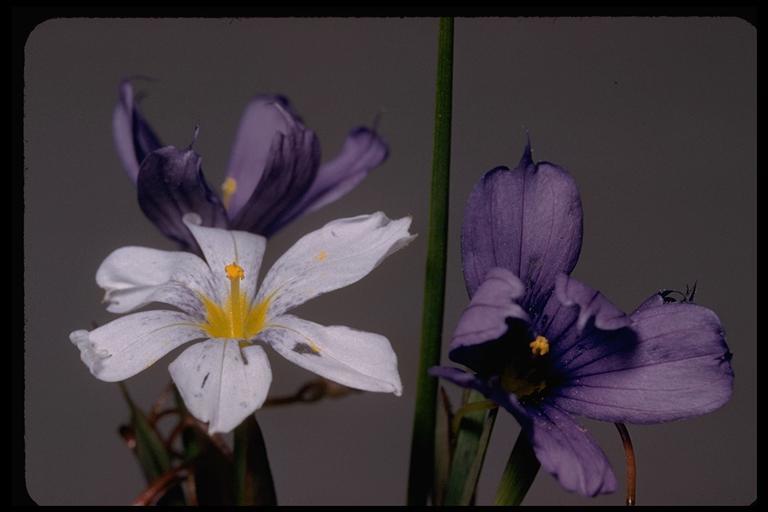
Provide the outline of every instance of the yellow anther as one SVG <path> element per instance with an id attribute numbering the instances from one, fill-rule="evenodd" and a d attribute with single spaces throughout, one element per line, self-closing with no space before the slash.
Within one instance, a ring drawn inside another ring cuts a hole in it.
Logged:
<path id="1" fill-rule="evenodd" d="M 327 252 L 323 250 L 322 250 L 315 256 L 315 260 L 319 262 L 321 262 L 325 260 L 328 256 Z"/>
<path id="2" fill-rule="evenodd" d="M 237 188 L 237 184 L 236 180 L 230 177 L 227 177 L 221 186 L 223 203 L 226 209 L 229 207 L 229 203 L 233 194 L 234 194 Z"/>
<path id="3" fill-rule="evenodd" d="M 315 343 L 311 340 L 309 340 L 308 339 L 310 348 L 316 353 L 320 353 L 320 347 Z"/>
<path id="4" fill-rule="evenodd" d="M 534 356 L 543 356 L 549 352 L 549 343 L 546 337 L 541 336 L 537 336 L 529 345 Z"/>
<path id="5" fill-rule="evenodd" d="M 225 272 L 228 279 L 233 280 L 238 279 L 243 279 L 245 275 L 244 269 L 234 262 L 225 266 Z"/>

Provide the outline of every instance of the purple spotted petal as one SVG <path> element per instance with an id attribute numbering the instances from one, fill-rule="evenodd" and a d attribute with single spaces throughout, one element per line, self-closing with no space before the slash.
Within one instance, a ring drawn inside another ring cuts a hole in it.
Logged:
<path id="1" fill-rule="evenodd" d="M 560 272 L 570 273 L 577 261 L 582 241 L 582 211 L 579 195 L 573 178 L 562 168 L 545 162 L 533 164 L 528 145 L 519 164 L 513 171 L 503 166 L 487 172 L 473 190 L 466 205 L 462 230 L 462 256 L 465 281 L 469 294 L 473 295 L 484 279 L 486 272 L 494 267 L 503 267 L 516 274 L 527 288 L 527 294 L 522 303 L 529 311 L 542 305 L 554 285 L 555 278 Z"/>
<path id="2" fill-rule="evenodd" d="M 202 173 L 200 156 L 191 149 L 179 150 L 172 146 L 166 146 L 151 153 L 145 158 L 139 170 L 137 186 L 139 204 L 143 212 L 165 235 L 179 243 L 187 250 L 197 250 L 197 245 L 191 233 L 182 221 L 183 214 L 192 212 L 197 213 L 202 218 L 202 226 L 227 228 L 226 213 L 220 201 L 207 184 Z"/>
<path id="3" fill-rule="evenodd" d="M 138 109 L 134 96 L 132 86 L 129 80 L 125 80 L 119 86 L 119 99 L 113 113 L 113 137 L 118 155 L 126 172 L 134 183 L 137 179 L 140 165 L 148 154 L 161 146 L 159 139 Z"/>
<path id="4" fill-rule="evenodd" d="M 252 195 L 256 187 L 262 180 L 277 134 L 289 134 L 302 128 L 301 121 L 293 112 L 287 98 L 277 95 L 260 95 L 253 98 L 247 106 L 242 116 L 231 154 L 226 176 L 236 181 L 236 189 L 230 200 L 228 208 L 230 218 L 235 218 Z"/>
<path id="5" fill-rule="evenodd" d="M 350 132 L 339 154 L 332 160 L 321 165 L 311 186 L 298 203 L 281 220 L 279 228 L 286 224 L 298 216 L 318 209 L 337 200 L 349 192 L 365 179 L 369 172 L 381 164 L 387 158 L 389 150 L 385 141 L 374 131 L 366 127 L 357 127 Z"/>
<path id="6" fill-rule="evenodd" d="M 569 276 L 561 273 L 556 279 L 555 291 L 549 298 L 541 314 L 537 316 L 534 328 L 535 332 L 546 337 L 550 343 L 550 357 L 561 367 L 565 368 L 578 363 L 583 354 L 587 350 L 586 346 L 592 347 L 595 342 L 608 336 L 613 331 L 627 327 L 630 323 L 630 318 L 620 310 L 599 292 Z"/>
<path id="7" fill-rule="evenodd" d="M 583 345 L 584 355 L 577 365 L 572 365 L 566 373 L 566 382 L 554 391 L 556 401 L 561 407 L 574 413 L 605 421 L 641 423 L 653 423 L 680 419 L 708 413 L 724 405 L 732 394 L 733 373 L 730 363 L 731 355 L 726 344 L 721 323 L 713 311 L 697 305 L 682 303 L 646 305 L 632 314 L 631 329 L 635 336 L 625 336 L 626 329 L 617 331 L 609 339 L 587 339 Z"/>
<path id="8" fill-rule="evenodd" d="M 529 320 L 528 314 L 515 302 L 526 293 L 523 285 L 513 273 L 503 268 L 494 268 L 489 271 L 483 284 L 478 288 L 471 301 L 462 314 L 452 337 L 449 356 L 451 360 L 483 373 L 490 371 L 497 365 L 506 363 L 505 355 L 509 353 L 509 349 L 506 345 L 515 341 L 505 336 L 510 330 L 526 332 Z"/>
<path id="9" fill-rule="evenodd" d="M 609 463 L 603 452 L 591 436 L 566 413 L 555 405 L 545 401 L 534 405 L 524 405 L 514 395 L 504 392 L 500 387 L 480 378 L 473 374 L 456 368 L 442 367 L 434 367 L 429 370 L 430 375 L 448 380 L 462 387 L 477 390 L 509 411 L 517 420 L 528 437 L 536 455 L 545 470 L 555 476 L 565 489 L 587 496 L 594 496 L 598 494 L 614 492 L 616 488 L 616 480 Z"/>
<path id="10" fill-rule="evenodd" d="M 298 128 L 284 135 L 280 134 L 275 136 L 261 181 L 231 223 L 234 229 L 243 230 L 267 236 L 272 235 L 280 224 L 282 217 L 308 189 L 317 171 L 320 159 L 320 150 L 318 141 L 312 130 Z"/>

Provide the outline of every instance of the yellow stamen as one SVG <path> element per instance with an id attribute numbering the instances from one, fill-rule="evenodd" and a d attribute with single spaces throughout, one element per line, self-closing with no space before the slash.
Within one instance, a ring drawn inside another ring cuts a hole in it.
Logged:
<path id="1" fill-rule="evenodd" d="M 246 294 L 240 290 L 240 280 L 244 279 L 245 275 L 244 269 L 234 262 L 224 267 L 225 276 L 230 280 L 230 293 L 225 303 L 221 305 L 203 294 L 198 294 L 206 312 L 206 320 L 201 326 L 206 333 L 213 338 L 220 338 L 244 340 L 250 340 L 264 328 L 271 299 L 271 295 L 256 305 L 248 305 Z"/>
<path id="2" fill-rule="evenodd" d="M 546 337 L 541 336 L 537 336 L 535 340 L 530 343 L 529 345 L 534 356 L 543 356 L 549 352 L 549 343 Z"/>
<path id="3" fill-rule="evenodd" d="M 222 200 L 225 208 L 229 209 L 229 204 L 232 196 L 237 189 L 237 182 L 231 177 L 227 177 L 221 186 L 222 194 Z"/>

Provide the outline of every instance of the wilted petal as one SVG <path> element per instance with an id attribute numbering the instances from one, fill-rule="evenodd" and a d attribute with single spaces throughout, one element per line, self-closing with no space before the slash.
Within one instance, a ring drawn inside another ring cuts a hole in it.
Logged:
<path id="1" fill-rule="evenodd" d="M 521 303 L 529 311 L 540 307 L 554 285 L 555 277 L 561 272 L 570 273 L 577 261 L 582 242 L 582 211 L 579 195 L 573 178 L 563 168 L 547 163 L 533 164 L 528 145 L 520 163 L 513 171 L 501 166 L 486 173 L 473 190 L 466 205 L 462 230 L 462 255 L 465 282 L 471 297 L 483 281 L 487 272 L 494 267 L 503 267 L 517 275 L 526 287 L 526 297 Z"/>
<path id="2" fill-rule="evenodd" d="M 321 165 L 313 182 L 300 201 L 281 217 L 274 229 L 278 229 L 303 213 L 311 212 L 335 201 L 345 195 L 363 181 L 369 172 L 378 166 L 387 158 L 389 150 L 385 141 L 374 131 L 366 127 L 357 127 L 350 132 L 339 154 L 332 160 Z"/>
<path id="3" fill-rule="evenodd" d="M 188 214 L 183 217 L 183 222 L 193 235 L 205 258 L 212 273 L 220 303 L 224 304 L 229 296 L 230 288 L 230 282 L 226 276 L 225 267 L 232 263 L 236 263 L 243 268 L 245 275 L 240 284 L 240 288 L 249 300 L 254 296 L 258 275 L 266 245 L 266 241 L 263 237 L 247 232 L 221 229 L 201 226 L 201 220 L 198 214 Z"/>
<path id="4" fill-rule="evenodd" d="M 117 152 L 125 170 L 131 179 L 136 183 L 140 164 L 147 155 L 162 145 L 158 138 L 136 106 L 132 87 L 130 81 L 126 80 L 120 84 L 118 102 L 113 113 L 113 136 Z"/>
<path id="5" fill-rule="evenodd" d="M 282 215 L 290 210 L 308 189 L 317 172 L 320 160 L 320 147 L 315 134 L 309 130 L 298 127 L 286 134 L 279 133 L 275 135 L 261 178 L 247 201 L 236 209 L 230 206 L 230 215 L 233 227 L 269 236 L 275 231 Z"/>
<path id="6" fill-rule="evenodd" d="M 516 406 L 517 412 L 513 412 L 528 436 L 534 451 L 544 470 L 553 475 L 566 490 L 589 496 L 614 492 L 617 487 L 617 482 L 609 462 L 602 450 L 589 433 L 568 414 L 555 405 L 544 402 L 536 406 Z"/>
<path id="7" fill-rule="evenodd" d="M 268 272 L 259 290 L 256 301 L 270 300 L 269 317 L 272 318 L 319 295 L 354 283 L 369 273 L 387 257 L 406 245 L 414 238 L 408 231 L 411 221 L 410 216 L 392 221 L 381 212 L 332 221 L 321 228 L 304 236 L 279 258 Z"/>
<path id="8" fill-rule="evenodd" d="M 230 218 L 234 218 L 251 196 L 257 185 L 261 181 L 275 137 L 278 133 L 287 134 L 301 127 L 300 119 L 293 113 L 287 98 L 277 95 L 260 95 L 253 98 L 243 113 L 232 150 L 226 176 L 235 180 L 237 186 L 229 205 Z"/>
<path id="9" fill-rule="evenodd" d="M 200 315 L 200 302 L 197 293 L 213 296 L 215 290 L 209 268 L 202 259 L 190 253 L 164 251 L 141 247 L 123 247 L 112 252 L 99 267 L 96 274 L 96 283 L 106 291 L 104 301 L 108 303 L 107 310 L 114 313 L 124 313 L 153 302 L 160 302 L 174 306 L 193 316 Z"/>
<path id="10" fill-rule="evenodd" d="M 165 235 L 179 243 L 184 249 L 193 250 L 197 248 L 192 235 L 182 221 L 182 217 L 187 213 L 196 213 L 201 217 L 203 225 L 215 227 L 227 227 L 226 213 L 218 197 L 211 191 L 202 174 L 200 156 L 191 149 L 181 151 L 172 146 L 168 146 L 150 153 L 141 164 L 138 180 L 138 198 L 140 207 L 145 214 Z"/>
<path id="11" fill-rule="evenodd" d="M 209 423 L 208 429 L 211 434 L 218 432 L 226 433 L 234 429 L 249 415 L 262 406 L 266 399 L 272 378 L 270 365 L 263 348 L 255 344 L 241 349 L 237 340 L 215 339 L 198 343 L 188 348 L 169 365 L 170 374 L 188 409 L 198 420 Z"/>
<path id="12" fill-rule="evenodd" d="M 512 321 L 521 321 L 524 331 L 527 327 L 529 317 L 516 301 L 524 295 L 525 289 L 517 277 L 511 272 L 502 268 L 493 268 L 486 275 L 484 282 L 477 290 L 459 320 L 451 341 L 450 359 L 478 371 L 484 371 L 486 368 L 506 363 L 502 360 L 505 353 L 511 352 L 504 346 L 515 341 L 504 336 L 512 327 Z"/>
<path id="13" fill-rule="evenodd" d="M 349 387 L 370 391 L 383 392 L 390 392 L 400 396 L 403 391 L 397 367 L 397 358 L 387 338 L 377 334 L 355 330 L 342 326 L 324 326 L 289 315 L 283 315 L 270 321 L 265 330 L 258 337 L 269 343 L 277 352 L 290 361 L 319 375 Z"/>
<path id="14" fill-rule="evenodd" d="M 617 331 L 609 339 L 587 339 L 584 343 L 584 356 L 566 372 L 566 382 L 555 391 L 557 403 L 566 410 L 595 419 L 618 422 L 651 423 L 673 420 L 704 414 L 717 409 L 728 401 L 732 393 L 733 373 L 730 363 L 731 355 L 725 342 L 723 330 L 718 317 L 709 309 L 693 304 L 671 303 L 645 307 L 632 314 L 631 336 L 626 335 L 627 329 Z"/>
<path id="15" fill-rule="evenodd" d="M 89 368 L 92 374 L 101 380 L 111 382 L 124 380 L 146 369 L 167 353 L 186 342 L 203 336 L 202 331 L 192 318 L 185 314 L 172 311 L 150 311 L 136 313 L 121 317 L 92 331 L 80 330 L 70 333 L 70 339 L 81 351 L 81 359 Z"/>

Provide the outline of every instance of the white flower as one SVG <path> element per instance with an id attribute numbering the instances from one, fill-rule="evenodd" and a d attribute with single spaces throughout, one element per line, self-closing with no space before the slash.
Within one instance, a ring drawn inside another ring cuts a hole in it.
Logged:
<path id="1" fill-rule="evenodd" d="M 182 219 L 194 236 L 207 261 L 190 253 L 163 251 L 140 247 L 123 247 L 110 254 L 97 271 L 96 283 L 104 289 L 109 312 L 126 313 L 155 301 L 175 306 L 179 311 L 161 310 L 130 313 L 92 331 L 79 330 L 71 333 L 69 338 L 81 350 L 81 358 L 94 376 L 105 381 L 122 381 L 142 371 L 172 350 L 191 340 L 203 340 L 186 348 L 169 366 L 169 371 L 189 411 L 198 419 L 209 424 L 209 432 L 229 432 L 264 403 L 273 376 L 264 349 L 254 341 L 260 340 L 291 361 L 315 373 L 349 387 L 398 395 L 402 392 L 395 353 L 386 337 L 341 326 L 323 326 L 285 313 L 315 296 L 352 284 L 371 272 L 384 259 L 413 240 L 408 230 L 412 219 L 389 220 L 382 212 L 334 221 L 300 239 L 271 267 L 257 292 L 257 277 L 265 247 L 265 238 L 253 234 L 200 226 L 200 217 L 190 213 Z"/>

